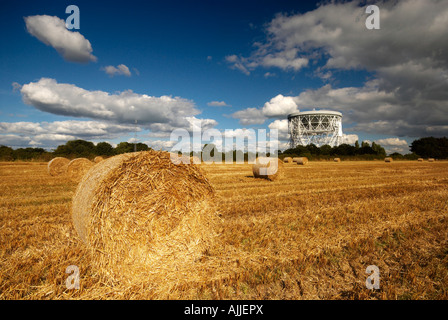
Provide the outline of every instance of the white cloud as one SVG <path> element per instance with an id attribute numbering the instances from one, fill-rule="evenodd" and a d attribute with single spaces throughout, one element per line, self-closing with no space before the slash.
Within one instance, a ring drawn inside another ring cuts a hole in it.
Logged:
<path id="1" fill-rule="evenodd" d="M 92 53 L 92 47 L 89 41 L 82 35 L 78 32 L 69 31 L 66 27 L 65 21 L 55 16 L 41 15 L 37 15 L 35 16 L 29 16 L 24 18 L 25 20 L 27 31 L 32 35 L 45 44 L 54 48 L 65 60 L 73 62 L 84 63 L 98 60 Z"/>
<path id="2" fill-rule="evenodd" d="M 448 41 L 446 41 L 446 26 L 448 22 L 448 2 L 433 0 L 382 1 L 380 6 L 381 30 L 368 30 L 365 26 L 365 1 L 338 2 L 328 2 L 320 5 L 317 9 L 301 14 L 279 14 L 266 26 L 266 41 L 254 43 L 255 49 L 249 57 L 230 55 L 226 60 L 231 66 L 248 74 L 255 68 L 277 67 L 283 70 L 297 71 L 316 62 L 323 62 L 324 66 L 315 69 L 316 75 L 325 81 L 334 80 L 340 70 L 367 70 L 375 78 L 366 82 L 361 87 L 345 87 L 337 88 L 329 84 L 317 89 L 304 91 L 293 99 L 301 109 L 317 108 L 343 111 L 343 122 L 353 125 L 353 130 L 379 134 L 414 137 L 430 135 L 439 136 L 447 135 L 448 109 Z M 263 117 L 268 118 L 262 109 L 254 108 L 234 115 L 244 123 L 254 122 L 262 123 Z M 249 120 L 249 115 L 259 115 L 255 120 Z"/>
<path id="3" fill-rule="evenodd" d="M 240 124 L 245 125 L 263 124 L 266 120 L 267 119 L 262 113 L 260 109 L 254 108 L 246 108 L 248 109 L 241 110 L 234 113 L 232 115 L 233 118 L 239 119 Z"/>
<path id="4" fill-rule="evenodd" d="M 264 116 L 271 118 L 276 118 L 285 117 L 289 114 L 293 112 L 298 111 L 298 107 L 296 103 L 292 97 L 284 96 L 280 94 L 268 101 L 266 102 L 261 110 Z"/>
<path id="5" fill-rule="evenodd" d="M 298 111 L 298 106 L 293 97 L 284 96 L 280 94 L 264 104 L 264 105 L 261 109 L 253 108 L 249 108 L 235 112 L 231 117 L 239 119 L 241 124 L 245 125 L 256 124 L 263 124 L 267 119 L 272 118 L 285 118 L 289 114 L 293 112 Z"/>
<path id="6" fill-rule="evenodd" d="M 116 67 L 112 66 L 107 66 L 101 69 L 103 70 L 110 76 L 112 77 L 116 75 L 122 75 L 130 77 L 131 75 L 131 73 L 129 69 L 126 65 L 122 64 L 121 64 Z"/>
<path id="7" fill-rule="evenodd" d="M 4 135 L 0 135 L 0 145 L 3 145 L 15 148 L 24 147 L 29 147 L 31 139 L 28 137 L 24 137 L 19 135 L 11 134 L 8 134 Z"/>
<path id="8" fill-rule="evenodd" d="M 277 129 L 278 131 L 278 139 L 282 141 L 287 141 L 291 138 L 290 137 L 288 129 L 288 121 L 287 119 L 283 119 L 281 120 L 276 120 L 271 123 L 268 125 L 269 129 Z"/>
<path id="9" fill-rule="evenodd" d="M 353 144 L 357 141 L 359 141 L 359 139 L 358 135 L 354 134 L 343 134 L 342 137 L 342 143 L 347 144 Z"/>
<path id="10" fill-rule="evenodd" d="M 230 105 L 229 105 L 223 101 L 212 101 L 207 103 L 208 106 L 223 107 L 230 107 Z"/>
<path id="11" fill-rule="evenodd" d="M 374 142 L 378 144 L 385 148 L 386 152 L 389 154 L 396 152 L 403 154 L 411 153 L 410 152 L 409 143 L 405 140 L 400 139 L 396 137 L 390 137 L 392 138 L 379 139 Z"/>
<path id="12" fill-rule="evenodd" d="M 31 122 L 18 122 L 12 123 L 4 122 L 0 122 L 0 143 L 15 147 L 20 146 L 39 146 L 47 148 L 53 148 L 70 140 L 76 139 L 93 140 L 100 140 L 113 139 L 142 129 L 133 125 L 125 125 L 94 121 L 85 121 L 69 120 L 67 121 L 43 122 L 39 123 Z"/>
<path id="13" fill-rule="evenodd" d="M 90 91 L 71 84 L 57 83 L 55 79 L 43 78 L 38 81 L 29 83 L 22 86 L 21 93 L 24 102 L 33 106 L 42 111 L 59 115 L 93 119 L 125 124 L 132 124 L 137 120 L 139 125 L 153 129 L 157 127 L 165 127 L 164 131 L 176 128 L 190 128 L 192 119 L 200 112 L 192 101 L 178 97 L 166 96 L 157 97 L 134 93 L 130 90 L 112 94 L 102 91 Z M 212 119 L 201 119 L 209 125 L 213 125 L 217 122 Z"/>

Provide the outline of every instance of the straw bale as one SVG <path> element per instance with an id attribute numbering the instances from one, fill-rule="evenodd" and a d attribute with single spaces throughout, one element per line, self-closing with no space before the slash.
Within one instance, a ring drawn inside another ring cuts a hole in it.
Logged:
<path id="1" fill-rule="evenodd" d="M 339 158 L 334 158 L 333 162 L 334 161 L 335 162 L 339 162 L 342 160 Z"/>
<path id="2" fill-rule="evenodd" d="M 265 157 L 260 157 L 256 159 L 256 163 L 252 165 L 253 174 L 255 178 L 262 178 L 267 179 L 273 181 L 281 178 L 283 174 L 283 165 L 284 165 L 283 161 L 277 158 Z"/>
<path id="3" fill-rule="evenodd" d="M 85 158 L 77 158 L 71 161 L 70 161 L 67 167 L 67 175 L 72 181 L 79 182 L 81 179 L 86 173 L 94 164 L 93 162 Z"/>
<path id="4" fill-rule="evenodd" d="M 48 162 L 47 168 L 49 175 L 53 176 L 57 176 L 66 173 L 68 164 L 69 164 L 70 160 L 66 158 L 62 157 L 57 157 L 52 159 L 52 160 Z"/>
<path id="5" fill-rule="evenodd" d="M 293 161 L 297 163 L 299 165 L 306 165 L 308 162 L 308 158 L 306 157 L 296 157 L 292 159 L 294 160 Z"/>
<path id="6" fill-rule="evenodd" d="M 433 162 L 436 160 L 434 158 L 430 158 L 429 157 L 428 162 Z"/>
<path id="7" fill-rule="evenodd" d="M 150 150 L 141 152 L 123 154 L 109 158 L 97 164 L 84 176 L 75 193 L 72 206 L 72 217 L 75 228 L 81 239 L 92 250 L 92 261 L 99 272 L 115 279 L 126 282 L 151 281 L 152 285 L 172 279 L 173 283 L 188 275 L 188 269 L 203 253 L 215 236 L 214 227 L 216 216 L 214 209 L 214 190 L 200 168 L 193 164 L 173 163 L 168 152 Z"/>
<path id="8" fill-rule="evenodd" d="M 383 160 L 385 160 L 385 162 L 393 162 L 393 158 L 389 157 L 387 157 Z"/>
<path id="9" fill-rule="evenodd" d="M 96 156 L 94 159 L 94 163 L 97 163 L 102 161 L 105 159 L 101 156 Z"/>
<path id="10" fill-rule="evenodd" d="M 283 160 L 284 163 L 293 163 L 293 161 L 292 157 L 285 157 Z"/>
<path id="11" fill-rule="evenodd" d="M 418 158 L 418 162 L 423 162 L 425 160 L 422 158 Z"/>

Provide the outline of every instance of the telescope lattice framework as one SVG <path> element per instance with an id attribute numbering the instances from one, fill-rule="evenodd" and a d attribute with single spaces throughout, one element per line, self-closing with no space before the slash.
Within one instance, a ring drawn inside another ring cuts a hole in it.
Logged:
<path id="1" fill-rule="evenodd" d="M 297 112 L 288 115 L 288 129 L 290 136 L 290 147 L 294 148 L 300 145 L 305 146 L 310 144 L 314 144 L 318 147 L 325 145 L 329 145 L 332 147 L 340 145 L 342 142 L 342 114 L 336 111 L 320 110 L 315 110 L 311 111 Z"/>

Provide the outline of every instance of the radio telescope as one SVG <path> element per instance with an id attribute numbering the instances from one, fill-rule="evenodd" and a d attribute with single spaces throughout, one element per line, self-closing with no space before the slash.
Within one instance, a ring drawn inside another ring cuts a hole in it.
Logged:
<path id="1" fill-rule="evenodd" d="M 288 115 L 288 129 L 290 136 L 290 147 L 294 148 L 300 145 L 305 146 L 310 144 L 314 144 L 318 147 L 325 145 L 329 145 L 332 147 L 340 145 L 342 142 L 342 115 L 340 112 L 325 110 L 312 110 L 314 111 L 295 112 Z"/>

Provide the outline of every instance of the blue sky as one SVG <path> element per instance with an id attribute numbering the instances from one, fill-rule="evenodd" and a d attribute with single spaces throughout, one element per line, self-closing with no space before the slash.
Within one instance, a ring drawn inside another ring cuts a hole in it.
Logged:
<path id="1" fill-rule="evenodd" d="M 291 111 L 315 108 L 342 111 L 346 143 L 353 143 L 356 139 L 380 142 L 389 151 L 408 152 L 407 145 L 419 136 L 445 136 L 448 131 L 446 92 L 448 72 L 445 17 L 448 11 L 447 2 L 409 0 L 396 4 L 392 2 L 374 2 L 380 9 L 381 27 L 378 31 L 365 28 L 365 3 L 356 1 L 324 3 L 309 1 L 110 1 L 39 1 L 1 2 L 0 19 L 2 46 L 0 53 L 0 143 L 17 148 L 29 146 L 51 148 L 74 138 L 115 143 L 133 138 L 135 129 L 133 117 L 138 119 L 138 140 L 156 148 L 168 149 L 173 145 L 169 133 L 176 128 L 189 128 L 191 119 L 203 120 L 203 128 L 230 129 L 278 129 L 281 148 L 287 145 L 286 116 Z M 56 20 L 65 20 L 69 16 L 64 10 L 72 3 L 80 8 L 80 30 L 63 31 Z M 76 38 L 68 33 L 78 33 Z"/>

